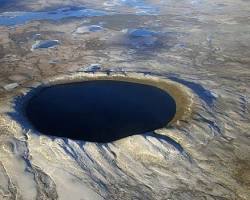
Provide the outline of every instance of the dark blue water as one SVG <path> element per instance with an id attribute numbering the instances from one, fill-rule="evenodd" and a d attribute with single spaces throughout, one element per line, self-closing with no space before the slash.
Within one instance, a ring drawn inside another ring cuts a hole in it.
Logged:
<path id="1" fill-rule="evenodd" d="M 87 17 L 100 16 L 107 15 L 107 13 L 103 11 L 100 10 L 88 9 L 81 7 L 66 7 L 68 8 L 63 8 L 52 11 L 34 12 L 6 12 L 1 14 L 0 17 L 0 25 L 7 25 L 7 26 L 23 24 L 30 21 L 37 20 L 50 20 L 57 21 L 61 20 L 65 18 L 76 17 Z"/>
<path id="2" fill-rule="evenodd" d="M 32 46 L 32 49 L 36 49 L 43 48 L 41 49 L 48 48 L 49 48 L 59 45 L 59 42 L 56 40 L 43 40 L 45 41 L 41 41 L 37 43 Z"/>
<path id="3" fill-rule="evenodd" d="M 168 124 L 173 118 L 176 112 L 176 105 L 174 99 L 164 91 L 155 87 L 141 84 L 118 81 L 99 80 L 80 83 L 75 83 L 53 86 L 44 88 L 31 98 L 26 108 L 26 115 L 35 128 L 43 134 L 93 142 L 109 142 L 136 134 L 142 134 L 146 132 L 161 128 Z"/>
<path id="4" fill-rule="evenodd" d="M 0 6 L 3 6 L 8 3 L 9 0 L 0 0 Z"/>
<path id="5" fill-rule="evenodd" d="M 128 30 L 128 33 L 127 33 L 129 41 L 129 45 L 131 48 L 145 50 L 160 48 L 163 45 L 160 38 L 163 34 L 144 28 L 140 28 L 136 29 L 132 29 Z M 144 51 L 143 53 L 145 53 Z"/>
<path id="6" fill-rule="evenodd" d="M 154 15 L 158 13 L 158 8 L 152 5 L 145 2 L 145 0 L 119 0 L 117 6 L 115 3 L 114 6 L 113 11 L 103 11 L 107 8 L 103 5 L 103 10 L 89 9 L 83 7 L 71 6 L 54 10 L 44 11 L 37 11 L 33 12 L 29 11 L 13 12 L 6 12 L 0 13 L 0 25 L 10 26 L 24 24 L 31 21 L 38 20 L 49 20 L 58 21 L 67 18 L 78 17 L 76 18 L 87 17 L 91 17 L 109 15 L 115 14 L 115 12 L 124 6 L 132 7 L 136 10 L 135 13 L 137 15 Z M 8 5 L 15 2 L 13 1 L 0 0 L 0 7 L 3 6 Z"/>
<path id="7" fill-rule="evenodd" d="M 142 37 L 151 37 L 159 35 L 155 32 L 144 28 L 138 28 L 140 29 L 135 29 L 129 30 L 129 37 L 133 38 Z"/>

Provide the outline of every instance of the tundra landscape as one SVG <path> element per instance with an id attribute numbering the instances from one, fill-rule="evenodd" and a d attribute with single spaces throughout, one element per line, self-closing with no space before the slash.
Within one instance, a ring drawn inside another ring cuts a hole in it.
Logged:
<path id="1" fill-rule="evenodd" d="M 95 200 L 100 199 L 117 200 L 250 200 L 250 194 L 250 1 L 245 0 L 85 0 L 0 0 L 0 200 Z"/>

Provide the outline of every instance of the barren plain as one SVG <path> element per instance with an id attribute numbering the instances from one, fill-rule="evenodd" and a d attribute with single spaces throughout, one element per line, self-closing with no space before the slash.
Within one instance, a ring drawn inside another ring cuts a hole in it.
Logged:
<path id="1" fill-rule="evenodd" d="M 80 0 L 53 0 L 7 1 L 0 1 L 0 199 L 13 200 L 82 199 L 87 200 L 100 199 L 213 200 L 250 200 L 250 194 L 250 17 L 250 2 L 246 0 L 182 0 L 178 1 L 170 0 L 163 1 L 153 0 L 94 0 L 90 1 Z M 181 119 L 173 126 L 160 129 L 152 133 L 131 136 L 109 143 L 96 143 L 43 135 L 32 129 L 24 118 L 18 103 L 18 98 L 40 85 L 62 81 L 84 80 L 89 77 L 131 77 L 142 80 L 169 81 L 185 91 L 190 113 L 189 117 Z"/>

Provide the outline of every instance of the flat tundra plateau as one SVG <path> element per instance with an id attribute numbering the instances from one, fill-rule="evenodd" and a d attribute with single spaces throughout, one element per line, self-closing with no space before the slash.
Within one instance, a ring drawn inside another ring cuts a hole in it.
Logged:
<path id="1" fill-rule="evenodd" d="M 0 200 L 40 200 L 69 199 L 80 200 L 112 199 L 185 200 L 250 200 L 250 194 L 250 68 L 250 2 L 246 0 L 202 0 L 165 1 L 151 0 L 140 1 L 128 0 L 87 1 L 83 0 L 67 1 L 56 0 L 50 1 L 40 0 L 0 1 Z M 142 79 L 166 80 L 176 84 L 186 92 L 190 113 L 189 117 L 179 120 L 176 125 L 158 130 L 153 133 L 147 133 L 133 136 L 109 143 L 102 144 L 45 136 L 32 129 L 22 115 L 18 100 L 20 96 L 40 85 L 60 81 L 73 81 L 81 78 L 101 76 L 113 77 L 118 75 L 122 77 L 135 77 Z"/>

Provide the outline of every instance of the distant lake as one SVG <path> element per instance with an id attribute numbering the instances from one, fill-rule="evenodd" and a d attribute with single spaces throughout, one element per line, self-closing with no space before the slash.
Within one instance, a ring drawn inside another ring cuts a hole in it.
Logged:
<path id="1" fill-rule="evenodd" d="M 57 21 L 66 18 L 75 17 L 79 18 L 80 17 L 84 17 L 101 16 L 106 15 L 108 14 L 104 11 L 92 9 L 88 9 L 81 7 L 66 7 L 68 8 L 63 8 L 52 11 L 34 12 L 5 12 L 0 14 L 0 25 L 7 25 L 5 26 L 17 25 L 26 23 L 30 21 L 37 20 L 50 20 Z"/>

